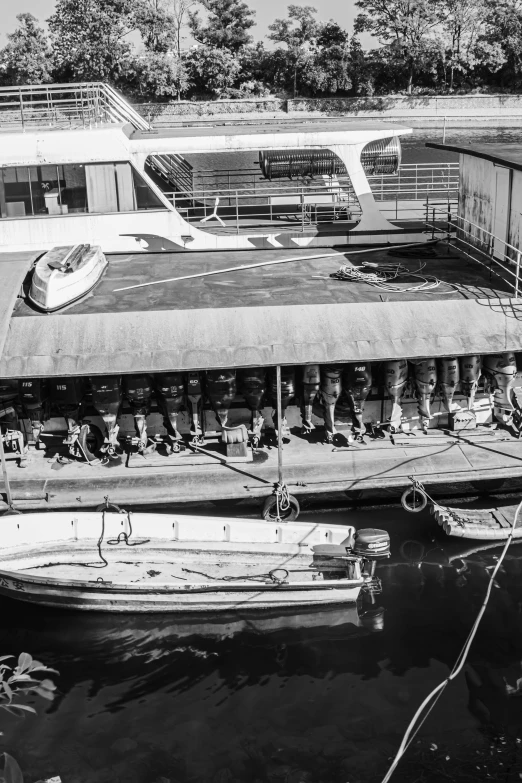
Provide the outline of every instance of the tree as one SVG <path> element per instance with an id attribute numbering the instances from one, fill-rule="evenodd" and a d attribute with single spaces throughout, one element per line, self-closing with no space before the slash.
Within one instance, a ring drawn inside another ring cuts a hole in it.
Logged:
<path id="1" fill-rule="evenodd" d="M 231 52 L 236 53 L 244 46 L 250 44 L 253 40 L 248 31 L 255 25 L 255 12 L 250 9 L 246 3 L 241 0 L 200 0 L 206 12 L 206 22 L 201 20 L 197 11 L 189 14 L 189 23 L 194 39 L 205 46 L 221 49 L 227 49 Z"/>
<path id="2" fill-rule="evenodd" d="M 185 23 L 185 18 L 192 6 L 196 4 L 197 0 L 171 0 L 171 8 L 172 16 L 174 21 L 175 41 L 177 49 L 178 57 L 181 58 L 181 32 Z"/>
<path id="3" fill-rule="evenodd" d="M 135 0 L 134 10 L 133 14 L 136 26 L 140 32 L 145 48 L 152 52 L 167 52 L 174 43 L 176 34 L 173 14 L 169 11 L 168 0 Z"/>
<path id="4" fill-rule="evenodd" d="M 319 27 L 314 15 L 318 12 L 313 6 L 305 6 L 289 5 L 287 19 L 277 18 L 269 27 L 270 33 L 267 37 L 276 42 L 287 44 L 292 64 L 293 76 L 293 94 L 295 99 L 297 93 L 297 82 L 298 70 L 309 58 L 309 50 L 315 42 Z"/>
<path id="5" fill-rule="evenodd" d="M 166 99 L 174 97 L 180 100 L 182 94 L 186 93 L 191 84 L 185 62 L 174 52 L 145 51 L 134 59 L 127 72 L 127 85 L 137 98 L 148 101 L 160 98 Z"/>
<path id="6" fill-rule="evenodd" d="M 483 66 L 488 66 L 494 70 L 500 67 L 502 60 L 500 47 L 489 41 L 486 46 L 485 35 L 487 27 L 488 5 L 487 0 L 444 0 L 444 15 L 437 36 L 439 42 L 445 85 L 447 84 L 447 74 L 449 70 L 449 89 L 453 90 L 455 72 L 466 73 L 476 67 L 479 63 Z"/>
<path id="7" fill-rule="evenodd" d="M 187 55 L 186 61 L 189 77 L 198 92 L 205 93 L 211 92 L 216 97 L 226 97 L 238 78 L 241 68 L 240 61 L 229 49 L 198 45 L 192 48 Z"/>
<path id="8" fill-rule="evenodd" d="M 51 36 L 53 52 L 58 77 L 64 81 L 100 80 L 117 83 L 127 66 L 131 53 L 131 46 L 127 39 L 128 34 L 134 29 L 134 0 L 57 0 L 55 12 L 48 20 Z"/>
<path id="9" fill-rule="evenodd" d="M 486 5 L 487 10 L 485 29 L 478 42 L 479 51 L 485 48 L 488 52 L 494 46 L 498 58 L 497 62 L 501 87 L 505 85 L 512 90 L 520 86 L 522 71 L 522 0 L 487 0 Z M 486 78 L 491 82 L 491 66 L 486 71 Z M 480 66 L 483 58 L 479 60 Z"/>
<path id="10" fill-rule="evenodd" d="M 369 32 L 377 37 L 381 42 L 390 46 L 394 55 L 403 60 L 407 70 L 407 92 L 411 95 L 415 71 L 419 62 L 424 60 L 433 44 L 430 36 L 435 27 L 443 21 L 443 0 L 356 0 L 356 5 L 364 12 L 357 16 L 354 26 L 355 32 Z"/>
<path id="11" fill-rule="evenodd" d="M 23 84 L 38 84 L 51 82 L 51 67 L 49 42 L 43 29 L 37 25 L 37 20 L 31 13 L 23 13 L 16 16 L 19 23 L 18 27 L 14 32 L 7 35 L 8 42 L 5 48 L 0 51 L 0 71 L 3 75 L 3 79 L 8 85 Z"/>

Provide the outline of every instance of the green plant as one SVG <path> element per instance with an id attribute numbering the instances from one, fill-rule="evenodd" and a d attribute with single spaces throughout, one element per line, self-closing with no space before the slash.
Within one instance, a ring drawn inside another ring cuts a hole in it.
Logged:
<path id="1" fill-rule="evenodd" d="M 49 678 L 39 679 L 40 675 L 57 672 L 34 659 L 27 653 L 21 653 L 15 666 L 4 662 L 15 657 L 11 655 L 0 656 L 0 708 L 18 717 L 24 717 L 26 713 L 37 713 L 33 707 L 19 702 L 17 699 L 24 695 L 36 694 L 48 700 L 53 700 L 56 686 Z M 22 772 L 16 760 L 7 753 L 2 753 L 0 757 L 0 765 L 3 756 L 3 769 L 0 769 L 0 783 L 24 783 Z"/>

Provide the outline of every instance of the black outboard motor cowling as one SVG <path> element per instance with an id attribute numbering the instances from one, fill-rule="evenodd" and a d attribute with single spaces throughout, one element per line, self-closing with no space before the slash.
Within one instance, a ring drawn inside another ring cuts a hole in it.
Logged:
<path id="1" fill-rule="evenodd" d="M 303 367 L 303 407 L 302 411 L 303 433 L 307 434 L 315 428 L 312 422 L 312 413 L 313 405 L 320 388 L 321 379 L 320 366 L 317 364 L 310 364 Z"/>
<path id="2" fill-rule="evenodd" d="M 146 418 L 150 412 L 152 396 L 152 378 L 147 374 L 123 375 L 123 391 L 131 406 L 135 422 L 136 429 L 138 436 L 138 452 L 144 452 L 147 447 L 148 439 L 147 433 Z"/>
<path id="3" fill-rule="evenodd" d="M 35 447 L 39 448 L 43 428 L 49 401 L 49 385 L 47 379 L 38 378 L 34 379 L 20 379 L 18 382 L 18 395 L 23 410 L 27 415 L 30 420 Z"/>
<path id="4" fill-rule="evenodd" d="M 372 376 L 371 363 L 367 362 L 361 362 L 345 365 L 342 376 L 343 387 L 348 397 L 352 411 L 357 422 L 357 432 L 359 439 L 364 433 L 366 428 L 363 422 L 363 418 L 364 404 L 371 390 L 372 382 Z"/>
<path id="5" fill-rule="evenodd" d="M 193 445 L 201 445 L 204 441 L 204 435 L 201 423 L 202 396 L 203 392 L 201 374 L 196 371 L 187 373 L 186 384 L 187 397 L 190 409 L 192 420 L 192 424 L 191 428 Z"/>
<path id="6" fill-rule="evenodd" d="M 255 449 L 258 446 L 261 438 L 261 433 L 264 422 L 261 412 L 263 405 L 263 401 L 266 391 L 266 372 L 264 368 L 246 368 L 238 372 L 238 379 L 239 391 L 244 398 L 248 408 L 252 415 L 251 420 L 252 444 Z"/>
<path id="7" fill-rule="evenodd" d="M 286 410 L 291 400 L 295 395 L 295 368 L 286 366 L 281 368 L 281 394 L 282 434 L 283 438 L 288 438 L 290 434 L 286 418 Z M 277 372 L 275 367 L 269 369 L 269 390 L 274 410 L 273 417 L 276 439 L 278 440 L 277 394 Z"/>
<path id="8" fill-rule="evenodd" d="M 106 430 L 104 437 L 104 442 L 101 451 L 109 456 L 113 457 L 118 445 L 118 439 L 119 427 L 117 423 L 117 419 L 123 397 L 121 376 L 91 376 L 92 403 L 97 412 L 102 416 Z"/>
<path id="9" fill-rule="evenodd" d="M 365 565 L 363 573 L 372 578 L 374 577 L 375 569 L 377 560 L 389 558 L 391 553 L 390 546 L 390 537 L 388 532 L 380 529 L 367 528 L 356 531 L 353 542 L 353 553 L 365 559 Z"/>
<path id="10" fill-rule="evenodd" d="M 68 433 L 64 443 L 69 446 L 71 453 L 75 454 L 76 449 L 75 445 L 78 439 L 80 432 L 80 421 L 81 419 L 80 408 L 84 400 L 86 392 L 86 382 L 84 377 L 64 377 L 62 378 L 53 378 L 49 379 L 49 391 L 51 403 L 65 419 L 67 424 Z"/>
<path id="11" fill-rule="evenodd" d="M 170 373 L 162 373 L 154 375 L 154 382 L 158 406 L 163 416 L 165 429 L 167 430 L 167 439 L 168 437 L 167 451 L 169 454 L 174 451 L 180 451 L 180 442 L 182 438 L 177 428 L 177 421 L 178 415 L 184 403 L 185 397 L 185 387 L 183 374 L 179 372 L 174 372 Z"/>
<path id="12" fill-rule="evenodd" d="M 205 386 L 206 394 L 216 415 L 222 427 L 227 427 L 228 412 L 237 392 L 236 373 L 235 369 L 227 369 L 223 370 L 208 370 L 205 374 Z"/>

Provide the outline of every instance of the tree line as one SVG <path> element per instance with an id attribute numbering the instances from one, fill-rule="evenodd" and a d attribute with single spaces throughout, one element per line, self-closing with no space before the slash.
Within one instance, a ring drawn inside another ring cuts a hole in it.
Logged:
<path id="1" fill-rule="evenodd" d="M 478 91 L 517 92 L 522 88 L 522 0 L 357 0 L 358 12 L 352 31 L 345 30 L 334 20 L 319 22 L 314 6 L 288 5 L 285 17 L 277 18 L 269 25 L 268 42 L 254 40 L 255 12 L 242 0 L 58 0 L 45 29 L 31 13 L 20 13 L 16 29 L 7 35 L 7 44 L 0 52 L 0 82 L 4 85 L 56 83 L 99 80 L 108 82 L 136 101 L 165 101 L 184 98 L 216 98 L 278 95 L 289 96 L 367 96 L 394 93 L 424 94 Z M 363 32 L 371 33 L 377 46 L 364 51 L 358 35 Z"/>

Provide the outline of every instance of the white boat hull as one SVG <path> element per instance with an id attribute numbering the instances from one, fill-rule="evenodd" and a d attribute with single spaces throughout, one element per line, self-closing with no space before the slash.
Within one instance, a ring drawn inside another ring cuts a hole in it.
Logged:
<path id="1" fill-rule="evenodd" d="M 106 258 L 99 246 L 93 245 L 85 253 L 81 262 L 76 268 L 68 270 L 50 267 L 48 263 L 58 263 L 62 260 L 66 261 L 67 257 L 79 246 L 57 246 L 41 257 L 35 267 L 28 297 L 38 308 L 47 312 L 52 312 L 76 301 L 90 292 L 100 279 L 108 263 Z"/>
<path id="2" fill-rule="evenodd" d="M 0 557 L 0 595 L 51 607 L 90 611 L 163 613 L 240 612 L 247 610 L 296 607 L 312 607 L 355 602 L 364 583 L 359 571 L 353 578 L 324 578 L 310 567 L 313 546 L 326 543 L 339 544 L 354 535 L 351 527 L 297 522 L 278 524 L 260 521 L 176 515 L 93 512 L 61 513 L 33 514 L 3 518 Z"/>

